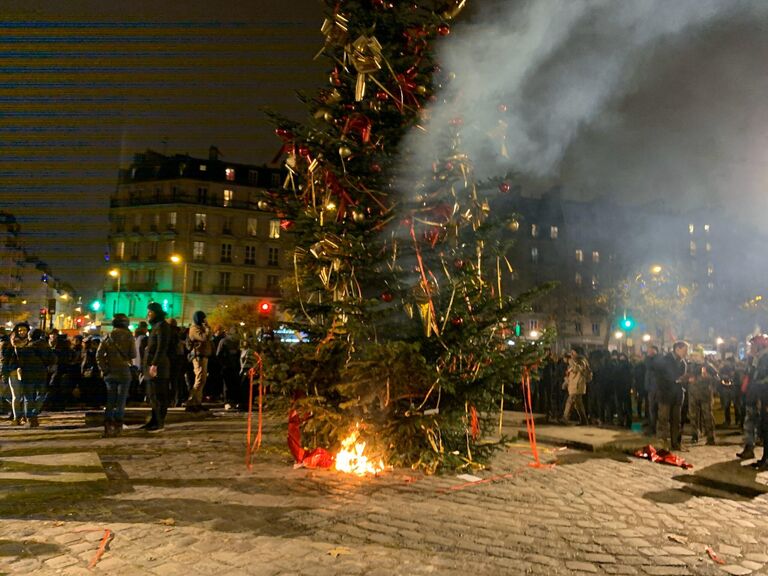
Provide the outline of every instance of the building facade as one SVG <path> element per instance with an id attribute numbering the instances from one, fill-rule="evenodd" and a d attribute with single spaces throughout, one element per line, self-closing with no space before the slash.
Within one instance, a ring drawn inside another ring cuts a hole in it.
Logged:
<path id="1" fill-rule="evenodd" d="M 209 311 L 226 302 L 277 302 L 281 295 L 280 283 L 290 266 L 284 229 L 274 213 L 263 210 L 267 190 L 281 187 L 283 174 L 277 169 L 222 161 L 213 146 L 207 159 L 194 158 L 187 155 L 168 156 L 152 151 L 136 155 L 129 168 L 120 171 L 118 184 L 110 206 L 109 269 L 104 292 L 104 317 L 108 320 L 118 311 L 137 319 L 144 318 L 148 302 L 159 302 L 171 317 L 186 325 L 196 309 Z"/>

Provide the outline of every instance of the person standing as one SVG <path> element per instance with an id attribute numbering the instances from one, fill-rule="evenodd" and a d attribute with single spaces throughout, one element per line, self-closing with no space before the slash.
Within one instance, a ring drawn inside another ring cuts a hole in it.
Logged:
<path id="1" fill-rule="evenodd" d="M 587 391 L 587 384 L 592 379 L 592 374 L 587 359 L 582 355 L 578 349 L 572 348 L 565 377 L 564 387 L 568 393 L 563 416 L 565 423 L 568 423 L 572 410 L 575 408 L 579 417 L 581 425 L 586 425 L 588 421 L 583 399 Z"/>
<path id="2" fill-rule="evenodd" d="M 29 331 L 30 325 L 26 322 L 19 322 L 13 328 L 8 346 L 3 348 L 2 360 L 3 366 L 3 372 L 8 374 L 11 393 L 11 398 L 13 414 L 13 425 L 18 426 L 24 425 L 26 422 L 23 411 L 23 386 L 22 382 L 23 374 L 19 357 L 20 350 L 23 356 L 24 349 L 29 345 Z"/>
<path id="3" fill-rule="evenodd" d="M 736 455 L 742 459 L 749 459 L 754 458 L 755 435 L 759 434 L 763 443 L 763 455 L 753 466 L 763 470 L 768 468 L 768 448 L 765 444 L 768 439 L 768 336 L 762 334 L 753 337 L 750 341 L 750 359 L 748 371 L 745 379 L 746 389 L 746 416 L 744 425 L 745 447 L 743 451 Z"/>
<path id="4" fill-rule="evenodd" d="M 232 327 L 227 330 L 225 337 L 219 343 L 216 352 L 216 356 L 219 362 L 221 369 L 221 373 L 224 386 L 225 409 L 237 408 L 241 402 L 239 370 L 240 372 L 240 342 L 236 328 Z"/>
<path id="5" fill-rule="evenodd" d="M 151 419 L 142 428 L 149 431 L 163 430 L 170 399 L 170 369 L 169 346 L 171 337 L 169 324 L 165 321 L 166 314 L 158 302 L 151 302 L 147 308 L 148 313 L 147 319 L 151 328 L 147 340 L 143 363 L 143 373 L 145 377 L 147 394 L 152 410 Z"/>
<path id="6" fill-rule="evenodd" d="M 649 345 L 644 362 L 645 364 L 644 379 L 645 389 L 647 396 L 647 408 L 648 434 L 655 435 L 657 427 L 658 403 L 658 388 L 656 380 L 656 374 L 653 367 L 659 352 L 658 347 L 654 345 Z"/>
<path id="7" fill-rule="evenodd" d="M 194 382 L 186 406 L 185 411 L 196 412 L 203 410 L 202 402 L 204 389 L 208 374 L 208 360 L 213 350 L 211 341 L 212 331 L 206 320 L 206 314 L 198 309 L 193 315 L 193 323 L 190 327 L 187 339 L 187 347 L 192 360 L 194 375 Z"/>
<path id="8" fill-rule="evenodd" d="M 688 353 L 688 344 L 682 340 L 674 343 L 672 351 L 662 357 L 656 357 L 653 364 L 656 377 L 658 406 L 656 434 L 666 449 L 679 450 L 681 446 L 681 410 L 683 399 L 683 384 L 688 378 L 686 371 L 687 366 L 685 359 Z"/>
<path id="9" fill-rule="evenodd" d="M 697 363 L 691 377 L 688 388 L 689 394 L 688 408 L 689 412 L 689 420 L 693 429 L 692 440 L 693 445 L 698 442 L 700 432 L 705 432 L 707 445 L 715 445 L 714 422 L 712 408 L 714 387 L 717 381 L 717 371 L 703 359 L 701 363 Z"/>
<path id="10" fill-rule="evenodd" d="M 27 421 L 31 429 L 39 426 L 38 418 L 46 398 L 49 373 L 56 367 L 56 357 L 48 343 L 44 332 L 40 329 L 35 329 L 30 333 L 29 344 L 17 350 L 22 384 L 22 401 L 24 417 Z"/>
<path id="11" fill-rule="evenodd" d="M 125 407 L 132 379 L 131 370 L 132 362 L 136 355 L 136 349 L 135 340 L 128 327 L 130 322 L 127 315 L 120 313 L 114 315 L 112 323 L 113 329 L 101 342 L 96 353 L 96 360 L 104 378 L 107 394 L 104 418 L 104 437 L 116 437 L 122 432 L 125 411 Z"/>

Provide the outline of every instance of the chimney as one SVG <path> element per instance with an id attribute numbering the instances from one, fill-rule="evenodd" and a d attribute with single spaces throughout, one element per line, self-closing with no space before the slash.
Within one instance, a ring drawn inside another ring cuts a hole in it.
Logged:
<path id="1" fill-rule="evenodd" d="M 209 161 L 213 162 L 218 161 L 219 156 L 220 152 L 218 148 L 216 146 L 212 145 L 209 149 Z"/>

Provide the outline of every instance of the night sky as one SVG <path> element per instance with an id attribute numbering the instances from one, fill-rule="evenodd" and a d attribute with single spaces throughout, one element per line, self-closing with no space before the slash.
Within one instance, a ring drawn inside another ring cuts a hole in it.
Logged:
<path id="1" fill-rule="evenodd" d="M 217 145 L 226 160 L 258 164 L 269 162 L 281 145 L 261 109 L 266 106 L 300 119 L 304 109 L 294 94 L 299 90 L 310 90 L 324 81 L 324 64 L 311 61 L 321 43 L 322 4 L 314 0 L 206 1 L 165 2 L 29 1 L 5 1 L 0 33 L 0 209 L 17 214 L 31 250 L 51 266 L 54 273 L 87 294 L 99 289 L 105 262 L 108 199 L 115 188 L 118 168 L 127 166 L 134 153 L 149 149 L 207 157 L 209 145 Z"/>
<path id="2" fill-rule="evenodd" d="M 326 62 L 311 60 L 321 45 L 322 3 L 318 0 L 223 0 L 216 2 L 5 0 L 0 35 L 0 208 L 17 214 L 32 250 L 87 296 L 99 289 L 104 276 L 108 198 L 115 188 L 118 170 L 145 148 L 206 157 L 209 145 L 217 145 L 226 160 L 257 164 L 269 162 L 280 145 L 260 108 L 266 106 L 300 120 L 306 112 L 294 93 L 327 85 Z M 445 43 L 442 61 L 460 74 L 456 86 L 466 94 L 465 126 L 476 120 L 497 122 L 497 103 L 508 104 L 510 158 L 505 166 L 538 182 L 562 184 L 570 197 L 592 198 L 604 195 L 640 203 L 657 202 L 674 209 L 719 203 L 757 229 L 768 207 L 768 74 L 768 2 L 753 0 L 641 0 L 630 2 L 563 0 L 473 0 Z"/>

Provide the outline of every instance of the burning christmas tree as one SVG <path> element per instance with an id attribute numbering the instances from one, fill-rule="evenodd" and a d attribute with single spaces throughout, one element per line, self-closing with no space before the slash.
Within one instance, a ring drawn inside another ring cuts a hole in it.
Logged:
<path id="1" fill-rule="evenodd" d="M 311 113 L 308 123 L 299 124 L 276 118 L 289 173 L 282 192 L 270 196 L 270 204 L 295 239 L 294 275 L 285 286 L 283 307 L 291 312 L 297 326 L 310 335 L 311 343 L 294 347 L 279 384 L 296 395 L 294 423 L 300 425 L 305 443 L 337 448 L 351 433 L 386 464 L 414 466 L 430 471 L 467 467 L 483 461 L 494 447 L 479 440 L 499 409 L 504 383 L 509 387 L 540 354 L 536 343 L 508 345 L 507 323 L 528 306 L 535 293 L 513 298 L 504 294 L 502 279 L 512 271 L 505 257 L 507 249 L 489 199 L 484 197 L 474 179 L 471 160 L 461 151 L 462 118 L 454 118 L 440 126 L 429 120 L 429 103 L 441 97 L 441 89 L 452 80 L 450 71 L 441 70 L 433 58 L 435 45 L 450 35 L 451 25 L 464 6 L 464 1 L 389 2 L 384 0 L 328 1 L 328 15 L 321 28 L 326 40 L 318 56 L 330 59 L 329 86 L 305 100 Z M 415 166 L 407 160 L 422 143 L 417 133 L 441 133 L 442 149 L 426 150 L 431 159 L 427 166 Z M 504 182 L 496 194 L 509 190 Z"/>

